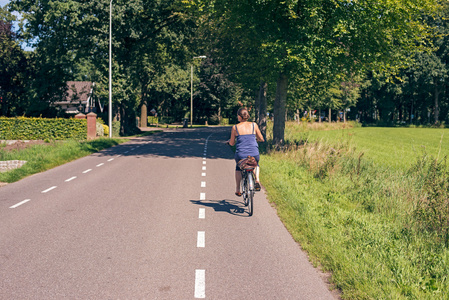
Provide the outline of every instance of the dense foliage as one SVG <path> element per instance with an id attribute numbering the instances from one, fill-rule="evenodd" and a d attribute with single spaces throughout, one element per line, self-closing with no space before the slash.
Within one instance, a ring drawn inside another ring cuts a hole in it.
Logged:
<path id="1" fill-rule="evenodd" d="M 346 119 L 346 113 L 351 107 L 350 118 L 368 122 L 407 122 L 434 123 L 445 119 L 448 112 L 446 86 L 447 2 L 436 0 L 357 1 L 343 0 L 298 1 L 229 0 L 197 1 L 182 0 L 158 1 L 141 0 L 127 1 L 118 0 L 112 2 L 113 116 L 121 122 L 121 134 L 134 129 L 136 116 L 145 121 L 152 111 L 169 120 L 178 122 L 190 117 L 190 81 L 193 77 L 193 119 L 197 124 L 233 117 L 236 107 L 244 105 L 249 107 L 255 119 L 265 128 L 267 113 L 274 117 L 274 140 L 281 144 L 284 138 L 284 116 L 311 119 L 313 114 L 326 115 L 329 121 L 336 119 L 336 113 Z M 31 78 L 21 96 L 20 91 L 10 91 L 8 98 L 18 108 L 2 111 L 2 115 L 52 115 L 51 102 L 61 99 L 65 92 L 65 83 L 70 80 L 89 80 L 97 83 L 97 94 L 103 103 L 108 103 L 108 57 L 110 0 L 80 1 L 12 0 L 8 11 L 19 11 L 23 19 L 16 39 L 10 34 L 8 39 L 19 51 L 18 42 L 26 41 L 35 50 L 25 55 L 31 74 L 22 78 Z M 20 62 L 21 53 L 7 63 L 11 70 Z M 5 9 L 1 19 L 12 24 Z M 101 116 L 106 119 L 107 107 Z M 205 54 L 208 59 L 197 59 Z"/>
<path id="2" fill-rule="evenodd" d="M 71 139 L 82 140 L 86 139 L 87 127 L 87 123 L 86 119 L 69 119 L 53 118 L 49 119 L 47 118 L 24 118 L 26 117 L 8 118 L 0 117 L 0 140 L 58 140 Z"/>

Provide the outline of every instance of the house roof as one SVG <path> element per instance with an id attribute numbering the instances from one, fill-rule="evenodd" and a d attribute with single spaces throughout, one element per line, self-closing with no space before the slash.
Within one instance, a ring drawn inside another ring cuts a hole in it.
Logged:
<path id="1" fill-rule="evenodd" d="M 70 102 L 76 102 L 76 103 L 80 101 L 85 102 L 88 100 L 93 84 L 93 82 L 87 81 L 68 81 L 67 84 L 67 92 L 66 96 L 65 101 Z"/>

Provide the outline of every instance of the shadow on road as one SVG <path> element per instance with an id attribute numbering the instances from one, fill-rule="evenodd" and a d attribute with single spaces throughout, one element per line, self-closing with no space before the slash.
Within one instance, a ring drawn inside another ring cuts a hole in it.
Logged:
<path id="1" fill-rule="evenodd" d="M 207 158 L 215 159 L 219 158 L 228 159 L 232 159 L 234 155 L 230 147 L 225 144 L 230 135 L 230 128 L 224 127 L 217 127 L 213 128 L 205 128 L 167 131 L 158 133 L 153 135 L 134 139 L 127 143 L 123 144 L 101 151 L 98 155 L 103 155 L 107 156 L 120 154 L 126 156 L 139 156 L 143 157 L 150 156 L 154 156 L 170 158 L 195 157 L 202 157 L 204 153 L 205 140 L 209 137 L 207 154 Z M 131 150 L 138 144 L 142 146 L 136 151 L 130 151 L 126 153 L 127 150 Z"/>
<path id="2" fill-rule="evenodd" d="M 225 212 L 234 215 L 242 217 L 249 217 L 249 216 L 246 209 L 244 205 L 241 201 L 229 200 L 230 199 L 225 199 L 223 200 L 190 200 L 193 204 L 198 205 L 204 206 L 205 207 L 209 207 L 213 208 L 216 212 Z"/>

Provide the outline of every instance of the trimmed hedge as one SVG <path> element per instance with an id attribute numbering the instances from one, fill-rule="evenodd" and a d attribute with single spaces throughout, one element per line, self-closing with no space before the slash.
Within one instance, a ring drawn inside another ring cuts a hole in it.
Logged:
<path id="1" fill-rule="evenodd" d="M 87 119 L 69 119 L 57 118 L 53 119 L 41 118 L 28 118 L 24 117 L 10 118 L 0 117 L 0 140 L 64 140 L 68 139 L 85 140 L 87 137 Z"/>

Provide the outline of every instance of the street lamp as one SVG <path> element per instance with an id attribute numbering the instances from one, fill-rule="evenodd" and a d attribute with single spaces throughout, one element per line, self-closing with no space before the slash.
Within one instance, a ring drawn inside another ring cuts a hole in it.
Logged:
<path id="1" fill-rule="evenodd" d="M 191 64 L 191 104 L 190 121 L 190 125 L 192 128 L 193 124 L 193 64 Z M 205 56 L 196 56 L 198 57 L 193 57 L 193 59 L 204 59 L 207 57 Z"/>
<path id="2" fill-rule="evenodd" d="M 109 118 L 109 138 L 112 138 L 112 0 L 110 0 L 110 4 L 109 27 L 109 112 L 108 110 Z"/>

